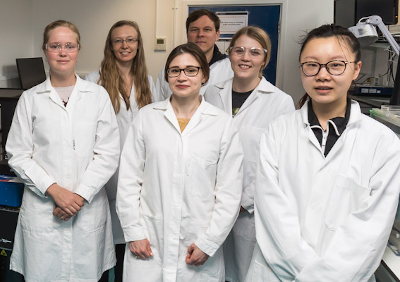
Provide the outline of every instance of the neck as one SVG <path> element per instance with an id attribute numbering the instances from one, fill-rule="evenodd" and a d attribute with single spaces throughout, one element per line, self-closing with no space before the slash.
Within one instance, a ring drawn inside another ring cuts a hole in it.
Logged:
<path id="1" fill-rule="evenodd" d="M 211 60 L 213 56 L 214 50 L 214 46 L 212 49 L 208 50 L 205 54 L 206 58 L 208 63 L 210 63 Z"/>
<path id="2" fill-rule="evenodd" d="M 262 79 L 257 76 L 258 77 L 242 78 L 241 78 L 234 76 L 232 86 L 233 91 L 237 92 L 242 93 L 254 90 L 259 84 L 261 80 Z"/>
<path id="3" fill-rule="evenodd" d="M 122 76 L 126 77 L 130 76 L 130 74 L 132 66 L 132 61 L 126 62 L 122 62 L 116 61 L 116 64 Z"/>
<path id="4" fill-rule="evenodd" d="M 340 100 L 327 104 L 323 104 L 317 103 L 313 100 L 312 99 L 312 104 L 313 110 L 317 117 L 323 129 L 326 130 L 327 125 L 327 121 L 333 118 L 338 117 L 345 117 L 347 103 L 347 99 L 343 99 L 343 100 L 344 101 Z"/>
<path id="5" fill-rule="evenodd" d="M 73 72 L 69 74 L 62 75 L 55 72 L 50 71 L 50 77 L 51 85 L 54 87 L 65 87 L 75 85 L 76 81 L 76 77 L 74 73 L 75 72 Z"/>
<path id="6" fill-rule="evenodd" d="M 178 97 L 177 95 L 173 94 L 171 96 L 171 104 L 177 118 L 191 118 L 199 106 L 201 101 L 201 97 L 200 95 L 195 97 Z"/>

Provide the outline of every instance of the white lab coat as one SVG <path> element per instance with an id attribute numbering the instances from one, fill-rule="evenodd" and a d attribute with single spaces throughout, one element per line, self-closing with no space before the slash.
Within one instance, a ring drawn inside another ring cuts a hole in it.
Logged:
<path id="1" fill-rule="evenodd" d="M 51 85 L 50 79 L 24 92 L 18 101 L 6 146 L 10 166 L 26 184 L 15 237 L 15 241 L 10 264 L 11 269 L 24 275 L 27 282 L 58 281 L 97 282 L 104 271 L 113 267 L 116 261 L 112 237 L 111 220 L 106 192 L 102 188 L 116 170 L 119 156 L 119 134 L 115 115 L 107 93 L 103 88 L 93 83 L 85 81 L 76 76 L 77 80 L 66 108 L 56 91 Z M 57 183 L 61 186 L 85 198 L 87 202 L 76 216 L 65 222 L 52 215 L 55 205 L 53 199 L 45 195 L 47 189 L 52 183 Z"/>
<path id="2" fill-rule="evenodd" d="M 259 143 L 262 133 L 266 130 L 268 125 L 273 119 L 282 114 L 291 112 L 295 110 L 292 98 L 270 83 L 263 77 L 259 84 L 247 99 L 233 119 L 240 133 L 240 140 L 243 147 L 244 156 L 243 169 L 243 190 L 241 206 L 249 212 L 241 212 L 230 234 L 224 244 L 224 250 L 226 277 L 225 281 L 243 282 L 251 262 L 254 246 L 256 241 L 255 237 L 254 216 L 254 202 L 255 180 L 257 162 L 259 158 Z M 232 116 L 232 84 L 233 78 L 229 80 L 209 87 L 204 96 L 206 101 L 222 109 Z"/>
<path id="3" fill-rule="evenodd" d="M 260 165 L 257 181 L 255 200 L 255 218 L 257 243 L 246 281 L 302 281 L 347 282 L 375 281 L 374 273 L 380 262 L 390 233 L 398 203 L 400 180 L 400 142 L 397 136 L 385 126 L 361 113 L 358 103 L 352 100 L 350 117 L 347 127 L 325 158 L 321 147 L 308 123 L 307 102 L 299 111 L 279 117 L 271 124 L 267 133 L 263 134 L 260 145 Z"/>
<path id="4" fill-rule="evenodd" d="M 208 82 L 200 88 L 200 94 L 203 95 L 206 91 L 209 86 L 214 85 L 218 83 L 223 82 L 233 77 L 233 72 L 229 58 L 225 58 L 225 59 L 218 61 L 214 63 L 210 66 L 210 74 Z M 156 101 L 163 101 L 171 96 L 172 92 L 169 86 L 169 83 L 165 80 L 164 73 L 164 67 L 159 74 L 157 78 L 156 87 Z"/>
<path id="5" fill-rule="evenodd" d="M 164 281 L 219 282 L 224 281 L 224 263 L 221 245 L 230 231 L 236 219 L 240 205 L 242 174 L 242 160 L 243 156 L 238 134 L 230 116 L 203 100 L 182 133 L 172 107 L 168 99 L 161 102 L 149 105 L 141 109 L 131 125 L 121 157 L 120 170 L 117 197 L 117 210 L 127 242 L 145 239 L 149 240 L 154 256 L 146 260 L 136 259 L 130 251 L 128 243 L 125 254 L 124 281 Z M 210 257 L 204 265 L 198 267 L 187 265 L 185 261 L 188 247 L 193 243 Z"/>
<path id="6" fill-rule="evenodd" d="M 116 212 L 116 198 L 118 178 L 118 168 L 117 170 L 107 183 L 104 185 L 108 197 L 110 208 L 112 223 L 113 236 L 114 240 L 114 244 L 125 244 L 125 240 L 123 234 L 120 222 Z M 120 111 L 116 115 L 119 128 L 120 142 L 120 146 L 121 152 L 124 145 L 125 139 L 131 122 L 136 115 L 139 109 L 136 103 L 135 96 L 135 88 L 133 84 L 130 95 L 130 109 L 128 110 L 122 96 L 120 96 L 121 100 L 120 107 Z M 86 75 L 85 79 L 92 82 L 97 83 L 100 77 L 99 71 L 95 71 Z M 151 92 L 155 94 L 155 86 L 152 78 L 149 74 L 148 78 Z M 153 94 L 152 100 L 155 99 Z"/>

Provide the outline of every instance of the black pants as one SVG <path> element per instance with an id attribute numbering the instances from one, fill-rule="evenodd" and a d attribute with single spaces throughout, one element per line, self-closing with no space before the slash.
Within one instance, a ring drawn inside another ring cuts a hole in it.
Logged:
<path id="1" fill-rule="evenodd" d="M 117 260 L 116 265 L 114 268 L 115 280 L 113 281 L 118 282 L 122 282 L 123 267 L 125 250 L 126 245 L 124 244 L 117 244 L 116 246 L 115 244 L 116 260 Z M 109 271 L 107 270 L 108 271 L 104 272 L 99 282 L 108 282 L 109 276 Z"/>

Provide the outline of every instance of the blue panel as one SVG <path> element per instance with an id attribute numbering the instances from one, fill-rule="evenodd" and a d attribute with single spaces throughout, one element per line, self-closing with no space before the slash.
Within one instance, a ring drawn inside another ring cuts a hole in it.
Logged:
<path id="1" fill-rule="evenodd" d="M 248 21 L 248 25 L 256 26 L 261 28 L 266 31 L 270 38 L 272 46 L 271 59 L 265 70 L 264 69 L 263 74 L 268 81 L 275 85 L 276 83 L 277 54 L 278 46 L 278 30 L 280 15 L 280 5 L 253 5 L 251 6 L 208 6 L 210 7 L 202 6 L 189 7 L 189 13 L 195 10 L 200 9 L 206 9 L 210 10 L 214 12 L 219 12 L 234 11 L 236 12 L 247 11 L 249 15 Z"/>

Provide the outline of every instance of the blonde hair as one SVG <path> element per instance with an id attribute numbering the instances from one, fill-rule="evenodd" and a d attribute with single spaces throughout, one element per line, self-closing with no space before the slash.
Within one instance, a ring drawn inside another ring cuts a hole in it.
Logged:
<path id="1" fill-rule="evenodd" d="M 116 113 L 118 113 L 120 109 L 120 94 L 121 94 L 128 109 L 131 107 L 129 97 L 130 93 L 127 93 L 126 89 L 124 86 L 126 83 L 121 75 L 116 63 L 116 59 L 112 47 L 112 33 L 115 28 L 126 26 L 132 26 L 137 31 L 138 48 L 137 53 L 133 61 L 130 73 L 133 77 L 133 81 L 135 88 L 135 99 L 139 109 L 140 108 L 152 102 L 152 98 L 145 60 L 144 50 L 142 37 L 137 23 L 132 21 L 122 20 L 115 23 L 110 29 L 105 43 L 104 52 L 104 57 L 101 63 L 100 76 L 98 83 L 102 85 L 108 92 L 113 106 Z"/>
<path id="2" fill-rule="evenodd" d="M 80 49 L 81 45 L 80 38 L 80 33 L 77 27 L 73 24 L 67 21 L 63 20 L 58 20 L 51 23 L 46 26 L 44 31 L 43 36 L 42 50 L 45 51 L 46 49 L 46 43 L 47 45 L 49 39 L 49 35 L 50 31 L 58 27 L 66 27 L 70 29 L 71 31 L 75 33 L 78 45 L 78 49 Z"/>
<path id="3" fill-rule="evenodd" d="M 247 26 L 240 29 L 240 30 L 236 32 L 231 41 L 229 47 L 229 56 L 231 52 L 231 47 L 233 47 L 240 36 L 245 35 L 257 41 L 262 47 L 262 48 L 267 50 L 267 52 L 264 56 L 264 60 L 263 65 L 260 69 L 259 71 L 259 75 L 260 79 L 262 76 L 262 72 L 270 61 L 271 53 L 271 41 L 268 35 L 265 31 L 258 27 L 252 26 Z"/>

